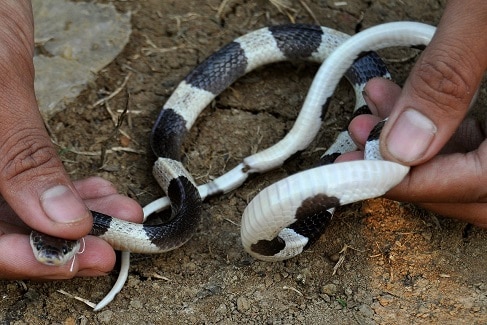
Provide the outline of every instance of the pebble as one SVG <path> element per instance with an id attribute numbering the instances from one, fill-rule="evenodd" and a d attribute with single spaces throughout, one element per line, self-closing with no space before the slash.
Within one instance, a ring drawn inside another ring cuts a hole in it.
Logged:
<path id="1" fill-rule="evenodd" d="M 326 295 L 332 296 L 336 294 L 337 292 L 337 286 L 335 284 L 329 283 L 330 284 L 323 285 L 321 289 L 321 293 L 328 294 Z"/>
<path id="2" fill-rule="evenodd" d="M 276 283 L 281 281 L 281 277 L 280 274 L 276 273 L 275 273 L 273 277 L 273 281 L 276 282 Z"/>
<path id="3" fill-rule="evenodd" d="M 333 254 L 329 256 L 329 260 L 334 263 L 338 262 L 340 257 L 340 254 L 338 253 L 334 253 L 336 254 Z"/>
<path id="4" fill-rule="evenodd" d="M 192 262 L 188 262 L 183 265 L 183 269 L 184 268 L 186 272 L 194 272 L 196 271 L 198 267 L 197 267 L 196 263 Z"/>
<path id="5" fill-rule="evenodd" d="M 382 296 L 377 297 L 378 302 L 384 307 L 388 306 L 388 305 L 394 301 L 394 297 L 390 295 L 387 294 Z"/>
<path id="6" fill-rule="evenodd" d="M 111 320 L 113 316 L 113 312 L 109 310 L 106 310 L 99 313 L 98 312 L 97 318 L 99 322 L 104 323 L 110 323 Z"/>
<path id="7" fill-rule="evenodd" d="M 137 299 L 132 299 L 130 302 L 130 306 L 134 308 L 135 309 L 142 309 L 143 307 L 143 305 L 141 301 Z"/>
<path id="8" fill-rule="evenodd" d="M 34 301 L 39 299 L 39 293 L 35 290 L 31 288 L 29 288 L 27 292 L 24 295 L 25 298 L 31 301 Z"/>
<path id="9" fill-rule="evenodd" d="M 424 239 L 428 241 L 428 242 L 431 241 L 432 237 L 432 233 L 430 232 L 424 232 L 420 235 L 422 235 Z"/>
<path id="10" fill-rule="evenodd" d="M 266 277 L 264 281 L 265 286 L 266 288 L 270 287 L 273 283 L 273 280 L 271 278 L 267 277 Z"/>
<path id="11" fill-rule="evenodd" d="M 64 325 L 76 325 L 76 321 L 75 318 L 71 317 L 67 317 L 69 318 L 66 318 L 63 324 Z"/>
<path id="12" fill-rule="evenodd" d="M 228 311 L 226 306 L 223 302 L 216 310 L 216 312 L 220 314 L 224 314 L 228 312 L 226 311 Z"/>
<path id="13" fill-rule="evenodd" d="M 247 298 L 240 296 L 241 297 L 237 298 L 236 304 L 237 306 L 237 310 L 240 312 L 244 312 L 250 309 L 250 304 Z"/>
<path id="14" fill-rule="evenodd" d="M 331 301 L 331 299 L 329 295 L 323 293 L 323 294 L 320 295 L 323 300 L 328 303 L 332 302 Z"/>
<path id="15" fill-rule="evenodd" d="M 359 306 L 359 312 L 364 316 L 368 318 L 373 318 L 374 314 L 374 312 L 370 306 L 363 304 Z"/>

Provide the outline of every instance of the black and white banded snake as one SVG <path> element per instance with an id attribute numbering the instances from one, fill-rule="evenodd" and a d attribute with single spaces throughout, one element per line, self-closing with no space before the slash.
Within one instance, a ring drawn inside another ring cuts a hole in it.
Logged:
<path id="1" fill-rule="evenodd" d="M 151 147 L 158 157 L 153 170 L 154 176 L 169 198 L 161 198 L 144 207 L 145 216 L 171 205 L 172 217 L 170 223 L 154 226 L 132 224 L 93 211 L 94 225 L 91 233 L 104 239 L 116 249 L 142 253 L 159 253 L 175 249 L 188 241 L 199 225 L 202 200 L 210 196 L 230 191 L 241 185 L 250 174 L 264 172 L 279 166 L 292 155 L 306 148 L 315 137 L 324 117 L 328 103 L 340 79 L 345 75 L 353 85 L 357 96 L 356 114 L 362 113 L 361 108 L 365 105 L 361 93 L 367 79 L 378 76 L 388 77 L 384 64 L 373 51 L 393 46 L 427 46 L 436 28 L 421 23 L 397 22 L 372 27 L 352 37 L 332 29 L 309 25 L 287 25 L 264 28 L 245 35 L 228 44 L 195 68 L 179 85 L 163 107 L 151 133 Z M 272 147 L 246 158 L 232 170 L 211 182 L 197 187 L 191 176 L 179 161 L 182 141 L 200 113 L 215 97 L 241 76 L 262 65 L 280 61 L 299 59 L 323 63 L 314 79 L 294 126 L 284 138 Z M 366 158 L 370 160 L 325 165 L 293 175 L 266 188 L 253 199 L 244 212 L 241 228 L 242 242 L 246 251 L 258 258 L 270 261 L 286 259 L 298 254 L 320 235 L 308 233 L 323 228 L 335 207 L 382 195 L 401 181 L 410 168 L 391 162 L 381 161 L 376 140 L 372 139 L 366 147 Z M 36 256 L 41 262 L 59 265 L 71 259 L 76 249 L 67 254 L 66 246 L 59 252 L 43 247 L 43 234 L 32 232 L 31 241 Z M 329 157 L 356 149 L 346 132 L 342 132 L 325 154 Z"/>

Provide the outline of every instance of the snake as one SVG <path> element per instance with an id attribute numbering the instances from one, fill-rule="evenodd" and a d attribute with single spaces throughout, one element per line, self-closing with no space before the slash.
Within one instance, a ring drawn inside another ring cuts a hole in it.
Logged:
<path id="1" fill-rule="evenodd" d="M 271 185 L 257 194 L 245 209 L 242 217 L 241 232 L 242 243 L 245 251 L 256 258 L 266 261 L 283 261 L 299 254 L 317 240 L 316 232 L 323 229 L 331 218 L 336 207 L 381 196 L 401 182 L 409 172 L 410 167 L 394 162 L 382 160 L 379 143 L 380 133 L 388 118 L 375 125 L 366 142 L 363 160 L 324 165 L 295 174 Z M 338 85 L 339 77 L 343 75 L 351 64 L 365 51 L 375 51 L 385 48 L 397 46 L 408 46 L 421 49 L 428 45 L 436 30 L 433 26 L 415 22 L 392 22 L 372 27 L 354 35 L 343 43 L 323 62 L 314 78 L 306 99 L 315 103 L 315 107 L 328 99 Z"/>
<path id="2" fill-rule="evenodd" d="M 305 149 L 316 136 L 324 119 L 333 93 L 341 78 L 345 76 L 353 86 L 356 98 L 354 115 L 369 113 L 362 94 L 366 82 L 373 77 L 390 78 L 387 68 L 375 51 L 390 46 L 427 46 L 436 28 L 421 23 L 396 22 L 371 27 L 353 36 L 322 26 L 299 24 L 278 25 L 255 30 L 232 41 L 203 61 L 182 80 L 162 108 L 151 131 L 150 144 L 157 158 L 153 168 L 153 175 L 167 196 L 148 204 L 143 210 L 149 214 L 171 206 L 171 217 L 168 222 L 154 225 L 130 223 L 92 210 L 93 228 L 90 233 L 105 240 L 116 249 L 139 253 L 163 253 L 179 247 L 188 241 L 197 230 L 201 219 L 202 201 L 209 197 L 230 191 L 238 187 L 252 174 L 265 172 L 281 165 L 291 156 Z M 409 167 L 381 159 L 378 149 L 378 132 L 367 142 L 366 156 L 369 160 L 330 164 L 339 154 L 357 149 L 345 129 L 324 154 L 322 165 L 290 176 L 263 190 L 247 206 L 242 217 L 241 232 L 243 248 L 254 257 L 268 261 L 282 260 L 295 256 L 317 239 L 331 217 L 334 208 L 354 202 L 380 196 L 399 183 L 409 171 Z M 209 183 L 197 186 L 193 178 L 183 165 L 181 157 L 183 140 L 204 108 L 240 77 L 257 68 L 274 62 L 299 60 L 321 63 L 292 129 L 275 145 L 248 157 L 228 172 Z M 34 254 L 40 262 L 50 265 L 61 265 L 72 259 L 79 249 L 79 241 L 68 241 L 32 231 L 30 241 Z"/>

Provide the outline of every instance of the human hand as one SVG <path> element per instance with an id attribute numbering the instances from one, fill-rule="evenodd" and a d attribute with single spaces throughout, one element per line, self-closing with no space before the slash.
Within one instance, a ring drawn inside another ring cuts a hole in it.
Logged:
<path id="1" fill-rule="evenodd" d="M 407 165 L 414 166 L 405 180 L 385 196 L 400 201 L 414 202 L 443 215 L 455 217 L 487 228 L 487 155 L 486 126 L 485 122 L 480 124 L 469 120 L 463 121 L 473 97 L 487 68 L 487 40 L 485 36 L 487 29 L 487 3 L 482 0 L 472 0 L 466 1 L 452 0 L 448 3 L 435 35 L 430 44 L 420 56 L 402 90 L 397 86 L 385 80 L 373 80 L 367 84 L 365 91 L 370 108 L 381 118 L 390 116 L 381 134 L 381 152 L 384 158 Z M 349 128 L 352 138 L 362 145 L 372 127 L 380 118 L 369 116 L 361 116 L 352 121 Z M 453 140 L 464 152 L 451 152 L 452 148 L 446 146 L 454 134 Z M 356 159 L 358 154 L 353 153 L 339 158 L 337 161 Z M 438 154 L 443 149 L 450 149 L 449 153 L 442 152 Z"/>
<path id="2" fill-rule="evenodd" d="M 106 273 L 114 266 L 114 250 L 101 240 L 90 237 L 86 239 L 86 250 L 75 262 L 73 272 L 69 272 L 70 265 L 58 268 L 45 266 L 35 262 L 32 252 L 28 244 L 28 236 L 16 233 L 28 227 L 50 235 L 70 239 L 78 239 L 85 236 L 91 230 L 92 220 L 88 207 L 119 217 L 140 221 L 142 217 L 142 210 L 134 201 L 117 195 L 113 187 L 106 182 L 99 179 L 91 179 L 73 184 L 68 177 L 44 126 L 43 121 L 38 109 L 34 92 L 34 68 L 33 63 L 34 43 L 32 10 L 30 0 L 4 0 L 0 9 L 0 193 L 4 200 L 0 204 L 0 274 L 0 278 L 31 278 L 44 279 L 65 278 L 77 275 L 97 275 Z"/>
<path id="3" fill-rule="evenodd" d="M 29 235 L 30 229 L 19 219 L 15 213 L 3 200 L 0 204 L 0 252 L 0 279 L 64 279 L 76 276 L 97 276 L 104 275 L 112 269 L 115 263 L 115 254 L 113 248 L 103 240 L 93 236 L 84 237 L 84 243 L 81 244 L 83 252 L 76 255 L 73 266 L 70 262 L 63 266 L 56 267 L 41 264 L 34 257 L 29 241 Z M 133 200 L 119 194 L 111 183 L 99 177 L 93 177 L 74 182 L 74 187 L 85 204 L 91 209 L 115 216 L 120 219 L 128 220 L 134 222 L 141 222 L 143 214 L 140 206 Z"/>

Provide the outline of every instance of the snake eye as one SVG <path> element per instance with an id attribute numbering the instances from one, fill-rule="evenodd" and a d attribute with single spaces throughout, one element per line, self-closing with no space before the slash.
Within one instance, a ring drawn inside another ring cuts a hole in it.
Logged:
<path id="1" fill-rule="evenodd" d="M 40 243 L 36 245 L 36 248 L 38 251 L 42 250 L 42 246 L 43 248 L 42 243 L 41 245 Z"/>
<path id="2" fill-rule="evenodd" d="M 68 249 L 65 245 L 62 250 L 63 254 L 67 254 L 68 253 Z"/>

